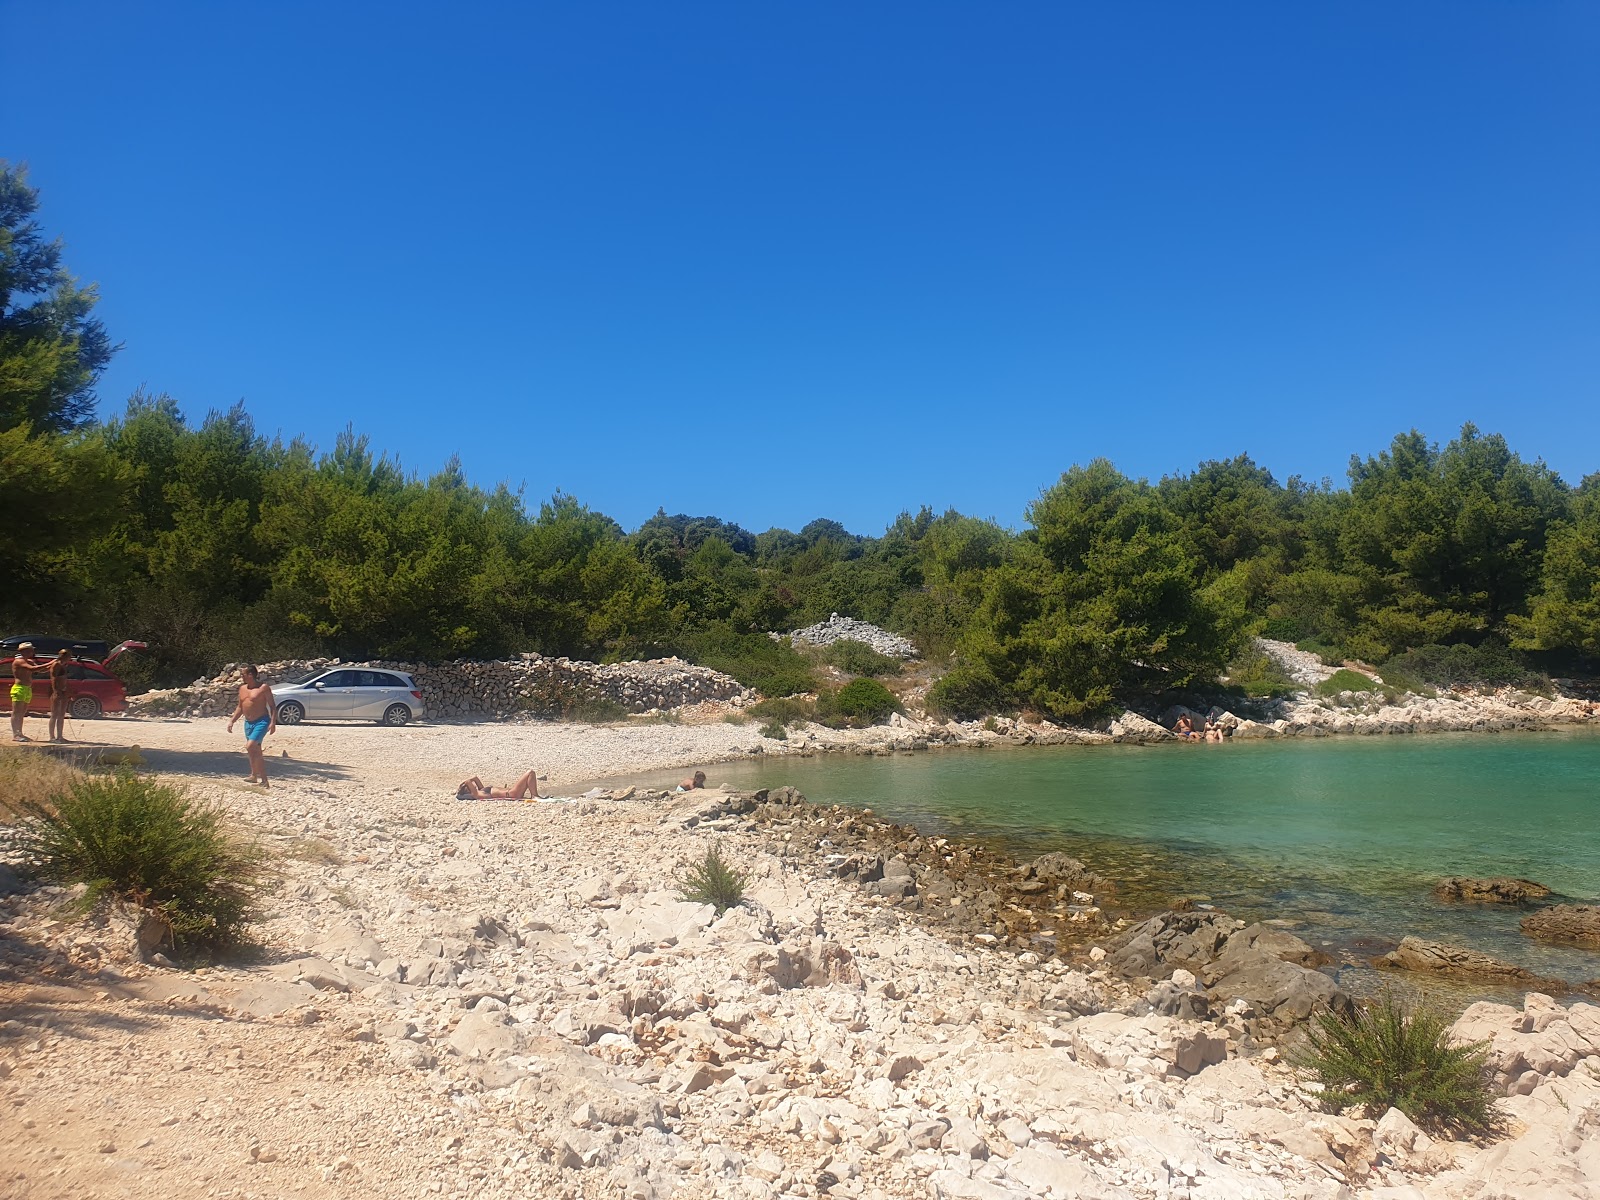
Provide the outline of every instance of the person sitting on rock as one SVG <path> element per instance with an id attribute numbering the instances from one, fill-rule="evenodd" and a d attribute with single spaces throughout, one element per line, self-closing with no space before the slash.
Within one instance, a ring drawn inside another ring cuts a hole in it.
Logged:
<path id="1" fill-rule="evenodd" d="M 537 785 L 537 770 L 529 770 L 509 788 L 497 788 L 484 785 L 481 779 L 475 776 L 464 781 L 458 786 L 457 799 L 479 801 L 503 799 L 508 800 L 531 800 L 541 798 Z"/>
<path id="2" fill-rule="evenodd" d="M 1225 731 L 1223 726 L 1208 717 L 1205 721 L 1204 728 L 1204 737 L 1207 742 L 1220 742 L 1224 739 Z"/>
<path id="3" fill-rule="evenodd" d="M 692 777 L 681 780 L 677 787 L 677 791 L 684 792 L 706 788 L 706 774 L 702 771 L 696 771 Z"/>
<path id="4" fill-rule="evenodd" d="M 1186 713 L 1178 718 L 1173 731 L 1179 738 L 1188 740 L 1199 739 L 1201 735 L 1195 730 L 1191 717 Z"/>

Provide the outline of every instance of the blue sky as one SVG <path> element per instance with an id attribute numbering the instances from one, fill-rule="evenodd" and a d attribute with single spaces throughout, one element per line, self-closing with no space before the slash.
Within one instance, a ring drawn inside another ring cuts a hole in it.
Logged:
<path id="1" fill-rule="evenodd" d="M 718 514 L 756 529 L 830 516 L 863 533 L 924 502 L 1019 524 L 1025 504 L 1069 465 L 1101 455 L 1152 479 L 1245 450 L 1280 475 L 1342 478 L 1350 452 L 1374 453 L 1406 427 L 1445 441 L 1469 418 L 1575 480 L 1600 465 L 1600 6 L 1587 3 L 1100 4 L 126 4 L 0 4 L 0 156 L 26 161 L 71 269 L 102 286 L 101 317 L 125 347 L 101 383 L 104 410 L 117 412 L 136 385 L 172 394 L 193 417 L 242 398 L 264 432 L 305 435 L 325 449 L 348 422 L 424 474 L 458 451 L 474 482 L 524 484 L 532 501 L 561 488 L 632 527 L 657 509 Z"/>

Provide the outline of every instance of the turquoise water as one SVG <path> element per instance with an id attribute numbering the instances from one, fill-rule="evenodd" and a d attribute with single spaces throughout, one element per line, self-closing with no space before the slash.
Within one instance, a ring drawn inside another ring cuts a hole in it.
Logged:
<path id="1" fill-rule="evenodd" d="M 1443 874 L 1512 875 L 1538 880 L 1571 899 L 1600 898 L 1600 738 L 1583 732 L 1326 739 L 1228 744 L 954 750 L 888 757 L 830 756 L 725 764 L 712 771 L 712 783 L 740 788 L 793 784 L 815 802 L 865 807 L 923 830 L 985 840 L 1023 856 L 1057 848 L 1077 855 L 1120 883 L 1119 899 L 1135 906 L 1157 906 L 1185 894 L 1247 918 L 1297 921 L 1301 937 L 1356 959 L 1383 951 L 1406 934 L 1472 945 L 1540 972 L 1575 980 L 1600 979 L 1600 954 L 1533 944 L 1518 932 L 1518 910 L 1445 905 L 1431 898 L 1431 887 Z"/>

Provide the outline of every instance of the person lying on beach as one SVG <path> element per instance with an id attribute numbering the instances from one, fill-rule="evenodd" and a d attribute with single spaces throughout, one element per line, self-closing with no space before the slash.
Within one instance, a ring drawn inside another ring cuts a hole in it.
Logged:
<path id="1" fill-rule="evenodd" d="M 703 789 L 706 785 L 706 774 L 702 771 L 696 771 L 692 777 L 681 780 L 676 789 L 683 792 L 699 789 Z"/>
<path id="2" fill-rule="evenodd" d="M 461 800 L 530 800 L 540 798 L 537 783 L 537 770 L 529 770 L 509 788 L 497 788 L 484 785 L 481 779 L 475 776 L 463 781 L 458 787 L 457 798 Z"/>

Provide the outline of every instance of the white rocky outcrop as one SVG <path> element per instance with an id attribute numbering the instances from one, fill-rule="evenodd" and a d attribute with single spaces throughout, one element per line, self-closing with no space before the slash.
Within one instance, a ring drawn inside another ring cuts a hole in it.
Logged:
<path id="1" fill-rule="evenodd" d="M 805 628 L 792 631 L 787 636 L 793 643 L 820 646 L 832 645 L 836 641 L 848 639 L 862 642 L 880 654 L 909 661 L 918 657 L 916 647 L 906 639 L 865 621 L 833 613 L 828 620 Z"/>

